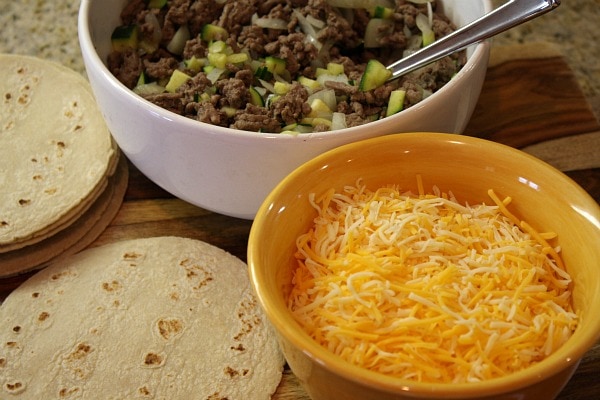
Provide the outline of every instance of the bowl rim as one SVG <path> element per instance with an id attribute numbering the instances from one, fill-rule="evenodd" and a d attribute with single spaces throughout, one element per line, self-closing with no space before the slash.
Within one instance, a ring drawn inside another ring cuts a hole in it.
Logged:
<path id="1" fill-rule="evenodd" d="M 570 367 L 576 367 L 582 357 L 600 338 L 600 318 L 592 324 L 594 328 L 583 332 L 577 329 L 568 341 L 572 345 L 561 347 L 539 363 L 520 371 L 506 376 L 478 382 L 452 384 L 442 383 L 422 383 L 391 377 L 350 364 L 321 346 L 302 330 L 290 313 L 279 314 L 279 308 L 272 303 L 279 303 L 279 296 L 273 293 L 269 294 L 261 290 L 264 276 L 257 264 L 260 251 L 259 246 L 263 219 L 271 212 L 271 208 L 279 194 L 302 177 L 306 171 L 314 171 L 326 164 L 328 159 L 343 153 L 353 152 L 358 148 L 383 142 L 389 145 L 398 145 L 404 141 L 425 140 L 435 140 L 446 145 L 451 143 L 466 144 L 476 148 L 491 147 L 496 151 L 526 160 L 532 167 L 543 168 L 566 183 L 577 197 L 589 204 L 592 212 L 584 217 L 600 230 L 600 205 L 582 188 L 573 180 L 565 174 L 544 161 L 513 147 L 481 138 L 462 135 L 434 132 L 407 132 L 366 139 L 343 145 L 323 153 L 301 165 L 284 178 L 267 197 L 257 212 L 249 234 L 247 260 L 251 282 L 260 304 L 278 333 L 312 360 L 326 369 L 351 381 L 395 393 L 405 392 L 411 395 L 421 395 L 442 394 L 448 398 L 471 398 L 487 395 L 495 395 L 507 392 L 507 387 L 512 391 L 531 385 L 558 374 Z"/>
<path id="2" fill-rule="evenodd" d="M 305 141 L 310 140 L 324 140 L 331 136 L 359 134 L 364 125 L 346 128 L 334 131 L 316 132 L 298 135 L 292 135 L 273 133 L 259 133 L 218 126 L 191 119 L 163 108 L 139 96 L 119 81 L 108 69 L 105 63 L 99 56 L 91 36 L 91 7 L 94 0 L 81 0 L 78 16 L 78 36 L 81 50 L 85 58 L 88 57 L 90 66 L 86 62 L 86 69 L 91 67 L 97 70 L 103 78 L 106 83 L 116 91 L 118 95 L 149 108 L 151 113 L 165 119 L 193 128 L 208 127 L 201 131 L 214 135 L 221 135 L 226 134 L 234 138 L 242 138 L 250 140 L 296 140 L 300 138 Z M 412 114 L 438 99 L 435 94 L 448 92 L 463 81 L 467 79 L 480 63 L 487 63 L 492 41 L 488 39 L 473 45 L 473 52 L 465 64 L 457 74 L 437 92 L 415 105 L 393 116 L 370 122 L 369 127 L 376 130 L 380 125 L 390 123 L 390 118 Z M 493 10 L 491 0 L 481 0 L 485 14 Z"/>

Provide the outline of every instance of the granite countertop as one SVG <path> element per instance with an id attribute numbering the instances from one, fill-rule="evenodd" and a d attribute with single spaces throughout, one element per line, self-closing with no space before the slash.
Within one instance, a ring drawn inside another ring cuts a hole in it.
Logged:
<path id="1" fill-rule="evenodd" d="M 553 43 L 567 61 L 596 115 L 600 120 L 600 64 L 594 60 L 600 60 L 600 23 L 600 0 L 564 0 L 557 10 L 507 31 L 493 39 L 494 46 L 542 41 Z M 85 73 L 77 38 L 77 17 L 79 0 L 21 0 L 0 2 L 0 52 L 27 54 L 58 61 L 75 70 Z M 492 0 L 495 7 L 506 1 Z"/>

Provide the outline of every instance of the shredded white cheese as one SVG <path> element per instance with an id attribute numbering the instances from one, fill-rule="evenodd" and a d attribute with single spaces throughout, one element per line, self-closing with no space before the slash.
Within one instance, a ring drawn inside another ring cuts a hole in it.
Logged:
<path id="1" fill-rule="evenodd" d="M 319 198 L 311 197 L 311 203 L 319 211 L 311 230 L 297 239 L 297 265 L 288 304 L 296 319 L 317 342 L 349 362 L 381 373 L 422 382 L 474 382 L 502 376 L 527 367 L 547 357 L 568 339 L 576 327 L 577 317 L 571 306 L 570 279 L 559 256 L 559 250 L 547 242 L 556 236 L 551 233 L 539 233 L 507 211 L 511 198 L 499 200 L 493 191 L 488 192 L 495 205 L 460 205 L 453 197 L 434 188 L 434 194 L 424 194 L 420 180 L 418 194 L 403 193 L 396 187 L 385 187 L 370 191 L 359 181 L 338 194 L 331 190 Z"/>

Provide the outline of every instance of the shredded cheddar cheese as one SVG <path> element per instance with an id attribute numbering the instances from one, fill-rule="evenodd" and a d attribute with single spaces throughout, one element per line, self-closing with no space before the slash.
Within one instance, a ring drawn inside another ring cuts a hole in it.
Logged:
<path id="1" fill-rule="evenodd" d="M 311 230 L 297 238 L 297 261 L 288 305 L 296 319 L 317 342 L 349 362 L 377 372 L 422 382 L 474 382 L 503 376 L 527 367 L 547 357 L 568 339 L 576 327 L 577 317 L 571 306 L 570 278 L 559 256 L 559 250 L 548 243 L 556 236 L 551 233 L 539 233 L 509 212 L 510 198 L 500 199 L 490 190 L 493 205 L 462 205 L 449 193 L 424 194 L 419 178 L 419 194 L 404 193 L 392 186 L 370 191 L 360 181 L 338 193 L 331 190 L 317 199 L 314 194 L 309 199 L 318 212 Z"/>

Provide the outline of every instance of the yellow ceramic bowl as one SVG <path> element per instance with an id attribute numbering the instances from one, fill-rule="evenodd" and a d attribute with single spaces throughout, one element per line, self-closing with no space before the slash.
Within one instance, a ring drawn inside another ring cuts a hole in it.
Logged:
<path id="1" fill-rule="evenodd" d="M 430 133 L 404 133 L 349 144 L 330 151 L 306 163 L 287 176 L 268 196 L 256 215 L 249 238 L 248 261 L 252 283 L 260 301 L 277 332 L 283 351 L 290 366 L 314 400 L 456 399 L 495 399 L 544 400 L 554 398 L 571 377 L 584 353 L 594 345 L 600 336 L 600 319 L 596 316 L 600 306 L 600 207 L 588 194 L 568 177 L 545 163 L 518 150 L 488 141 L 457 135 Z M 406 189 L 416 190 L 416 174 L 422 175 L 425 188 L 437 185 L 443 191 L 452 191 L 461 202 L 490 202 L 486 191 L 492 187 L 500 197 L 512 196 L 511 210 L 541 230 L 551 230 L 558 233 L 564 261 L 574 281 L 574 305 L 581 318 L 578 328 L 565 345 L 539 364 L 509 376 L 477 383 L 453 384 L 420 384 L 383 375 L 348 364 L 313 341 L 292 318 L 284 300 L 288 293 L 294 260 L 295 239 L 309 228 L 316 213 L 307 200 L 310 192 L 321 193 L 332 187 L 340 190 L 344 184 L 353 184 L 361 176 L 369 188 L 394 183 Z"/>

